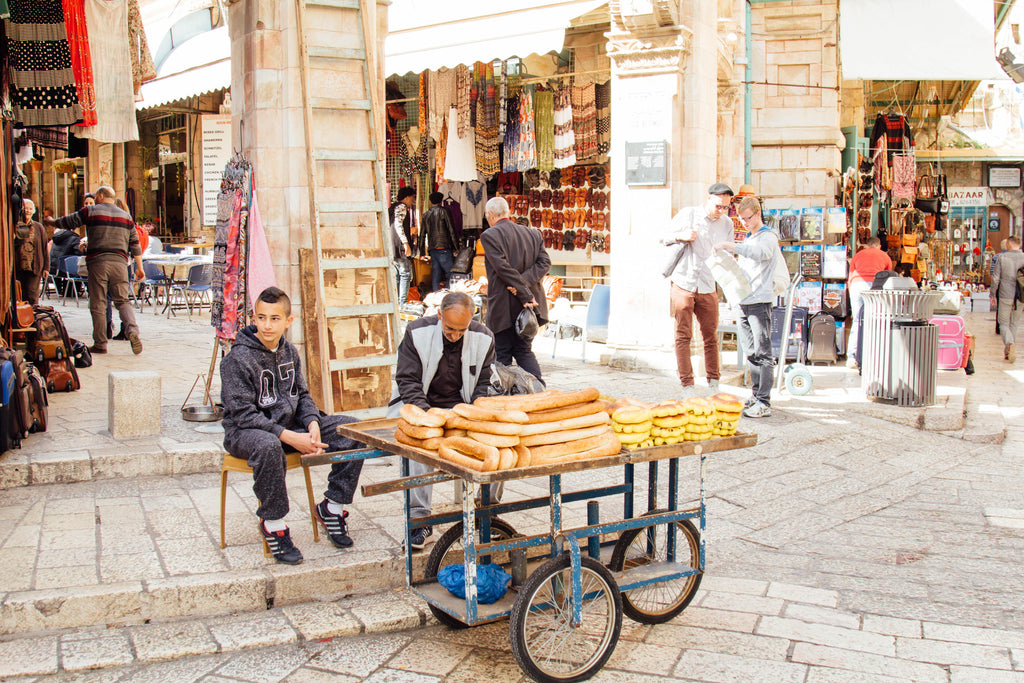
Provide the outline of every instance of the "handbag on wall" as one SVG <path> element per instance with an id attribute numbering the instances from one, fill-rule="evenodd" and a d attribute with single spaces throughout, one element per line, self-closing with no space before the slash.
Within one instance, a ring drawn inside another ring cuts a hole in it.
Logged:
<path id="1" fill-rule="evenodd" d="M 950 203 L 948 199 L 948 192 L 947 179 L 945 174 L 936 175 L 936 195 L 939 201 L 937 212 L 940 215 L 944 216 L 949 213 Z"/>
<path id="2" fill-rule="evenodd" d="M 456 254 L 451 268 L 451 272 L 462 273 L 472 273 L 473 260 L 475 256 L 475 247 L 466 247 L 459 250 Z"/>
<path id="3" fill-rule="evenodd" d="M 937 196 L 932 176 L 926 175 L 919 178 L 916 193 L 916 197 L 914 203 L 915 208 L 927 214 L 934 214 L 938 212 L 940 200 Z"/>

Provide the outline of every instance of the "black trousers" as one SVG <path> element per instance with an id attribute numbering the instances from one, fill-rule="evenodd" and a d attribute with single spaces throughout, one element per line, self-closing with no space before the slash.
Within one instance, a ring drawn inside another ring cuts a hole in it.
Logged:
<path id="1" fill-rule="evenodd" d="M 252 429 L 243 429 L 225 436 L 225 448 L 233 456 L 246 459 L 253 470 L 254 484 L 252 489 L 260 502 L 257 512 L 258 518 L 266 520 L 278 520 L 284 518 L 290 509 L 286 486 L 286 445 L 270 432 Z M 332 464 L 328 479 L 328 486 L 324 495 L 328 500 L 342 504 L 350 504 L 353 499 L 363 461 L 358 460 L 349 462 Z M 355 422 L 354 418 L 345 416 L 321 415 L 320 420 L 321 441 L 329 445 L 329 452 L 361 448 L 362 444 L 338 435 L 336 428 L 340 424 Z M 305 432 L 305 428 L 293 428 L 293 431 Z"/>
<path id="2" fill-rule="evenodd" d="M 526 341 L 517 334 L 513 326 L 503 331 L 494 333 L 495 341 L 495 356 L 496 360 L 506 366 L 510 366 L 514 358 L 519 367 L 533 375 L 538 379 L 542 380 L 541 370 L 535 355 L 532 350 L 532 341 Z"/>

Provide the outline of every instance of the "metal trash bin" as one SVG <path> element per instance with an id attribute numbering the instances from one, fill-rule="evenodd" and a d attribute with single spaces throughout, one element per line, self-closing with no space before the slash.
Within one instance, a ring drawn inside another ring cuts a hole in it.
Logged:
<path id="1" fill-rule="evenodd" d="M 924 292 L 913 290 L 872 290 L 863 293 L 864 305 L 862 376 L 862 385 L 868 397 L 893 400 L 900 406 L 922 406 L 934 403 L 937 380 L 938 329 L 928 321 L 942 295 L 937 292 Z"/>

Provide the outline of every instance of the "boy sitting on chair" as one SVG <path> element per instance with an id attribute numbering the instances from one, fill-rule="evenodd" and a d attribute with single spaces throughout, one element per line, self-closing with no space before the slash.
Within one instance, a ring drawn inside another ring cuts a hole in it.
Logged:
<path id="1" fill-rule="evenodd" d="M 302 563 L 302 554 L 293 544 L 284 518 L 290 509 L 286 487 L 286 451 L 313 454 L 359 448 L 361 444 L 337 434 L 338 424 L 354 422 L 353 418 L 321 413 L 310 396 L 302 374 L 298 351 L 282 336 L 293 321 L 289 297 L 278 287 L 269 287 L 260 294 L 254 308 L 254 324 L 241 330 L 231 350 L 221 362 L 224 439 L 225 449 L 235 457 L 246 459 L 253 470 L 255 493 L 259 501 L 258 513 L 260 531 L 276 560 L 288 564 Z M 324 500 L 316 506 L 315 513 L 333 544 L 341 549 L 354 544 L 347 532 L 345 504 L 351 504 L 362 466 L 362 460 L 332 464 Z"/>

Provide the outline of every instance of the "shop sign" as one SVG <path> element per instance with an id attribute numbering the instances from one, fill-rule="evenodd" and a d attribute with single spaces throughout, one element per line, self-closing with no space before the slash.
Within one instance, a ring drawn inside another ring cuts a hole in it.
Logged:
<path id="1" fill-rule="evenodd" d="M 989 187 L 998 188 L 1017 188 L 1021 187 L 1021 168 L 1018 166 L 988 166 L 988 183 Z"/>
<path id="2" fill-rule="evenodd" d="M 625 179 L 627 185 L 667 185 L 667 162 L 668 156 L 667 141 L 655 141 L 653 142 L 626 143 L 626 164 Z"/>
<path id="3" fill-rule="evenodd" d="M 216 224 L 217 208 L 217 198 L 220 192 L 220 184 L 226 164 L 230 161 L 232 153 L 231 115 L 202 115 L 202 154 L 203 226 L 212 226 Z"/>
<path id="4" fill-rule="evenodd" d="M 951 207 L 986 207 L 993 202 L 992 200 L 989 188 L 985 187 L 950 187 L 948 190 L 948 196 Z"/>

